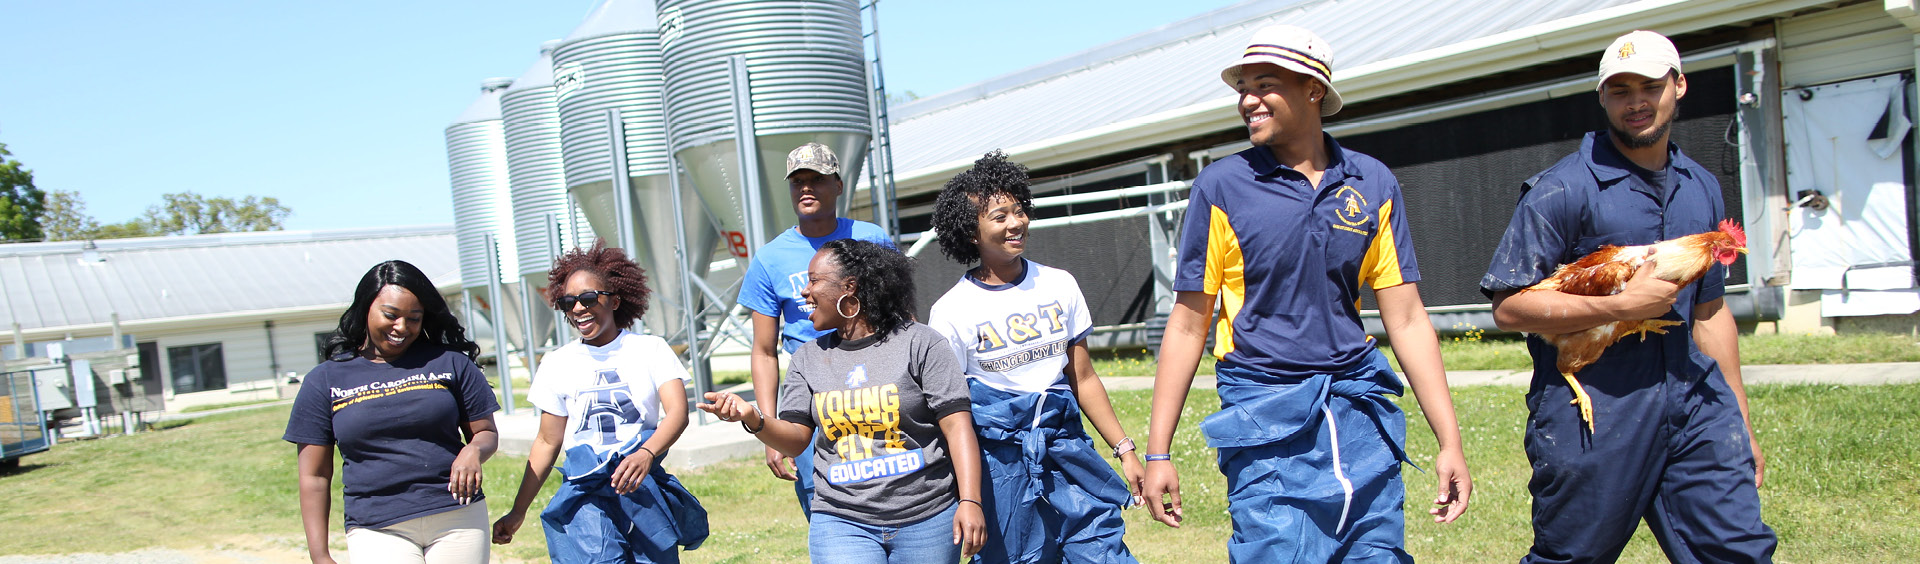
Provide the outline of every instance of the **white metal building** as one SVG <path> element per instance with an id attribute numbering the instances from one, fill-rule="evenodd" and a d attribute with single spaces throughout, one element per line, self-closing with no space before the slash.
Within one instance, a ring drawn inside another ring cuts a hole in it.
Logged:
<path id="1" fill-rule="evenodd" d="M 239 233 L 170 237 L 0 245 L 0 320 L 10 324 L 0 358 L 46 355 L 49 343 L 65 342 L 66 353 L 107 347 L 117 335 L 121 346 L 138 348 L 142 387 L 148 395 L 164 396 L 166 409 L 276 397 L 287 372 L 302 374 L 319 362 L 318 339 L 334 329 L 360 278 L 373 264 L 390 259 L 406 260 L 425 271 L 458 308 L 459 272 L 452 227 L 429 227 Z"/>
<path id="2" fill-rule="evenodd" d="M 1460 322 L 1492 328 L 1488 305 L 1476 287 L 1525 179 L 1577 148 L 1579 134 L 1605 125 L 1591 91 L 1599 53 L 1613 38 L 1637 28 L 1672 36 L 1682 52 L 1692 88 L 1674 130 L 1676 143 L 1719 176 L 1731 214 L 1748 226 L 1752 254 L 1731 273 L 1729 304 L 1742 320 L 1766 330 L 1827 331 L 1871 326 L 1912 332 L 1920 295 L 1914 276 L 1914 145 L 1910 130 L 1920 15 L 1914 0 L 1834 1 L 1796 0 L 1421 0 L 1248 1 L 968 87 L 892 108 L 901 228 L 909 236 L 926 228 L 933 196 L 947 179 L 996 147 L 1034 170 L 1037 197 L 1073 196 L 1035 216 L 1056 226 L 1028 244 L 1034 259 L 1076 272 L 1100 326 L 1136 328 L 1169 305 L 1163 278 L 1171 261 L 1164 241 L 1176 227 L 1182 189 L 1089 204 L 1090 193 L 1189 180 L 1209 161 L 1248 147 L 1232 93 L 1216 76 L 1259 27 L 1285 23 L 1313 29 L 1335 48 L 1334 77 L 1347 106 L 1327 127 L 1342 143 L 1393 166 L 1406 191 L 1423 273 L 1422 293 L 1442 330 Z M 923 251 L 919 280 L 922 307 L 949 286 L 963 267 Z M 1076 221 L 1095 214 L 1114 216 L 1106 222 Z"/>

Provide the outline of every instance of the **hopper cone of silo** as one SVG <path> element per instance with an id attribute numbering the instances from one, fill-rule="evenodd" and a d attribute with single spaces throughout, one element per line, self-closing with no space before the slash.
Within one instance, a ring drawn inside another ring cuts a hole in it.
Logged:
<path id="1" fill-rule="evenodd" d="M 635 248 L 625 250 L 645 271 L 652 294 L 644 322 L 650 332 L 672 339 L 683 334 L 686 316 L 681 301 L 684 282 L 675 248 L 681 234 L 676 229 L 660 98 L 661 84 L 659 38 L 653 2 L 642 0 L 609 0 L 601 5 L 554 50 L 554 83 L 560 116 L 567 186 L 594 232 L 610 246 L 618 245 L 621 225 L 633 229 Z M 689 263 L 694 274 L 705 275 L 718 234 L 690 188 L 682 188 L 682 220 L 685 224 Z M 626 163 L 615 163 L 609 137 L 609 109 L 620 109 Z M 630 217 L 618 217 L 615 186 L 628 190 L 632 205 Z"/>

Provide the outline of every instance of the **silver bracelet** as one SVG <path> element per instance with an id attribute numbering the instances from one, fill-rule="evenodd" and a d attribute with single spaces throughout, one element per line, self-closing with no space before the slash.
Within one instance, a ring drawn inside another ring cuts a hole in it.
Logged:
<path id="1" fill-rule="evenodd" d="M 1113 456 L 1117 459 L 1122 458 L 1124 454 L 1135 451 L 1135 443 L 1130 437 L 1126 437 L 1115 446 L 1113 448 Z"/>

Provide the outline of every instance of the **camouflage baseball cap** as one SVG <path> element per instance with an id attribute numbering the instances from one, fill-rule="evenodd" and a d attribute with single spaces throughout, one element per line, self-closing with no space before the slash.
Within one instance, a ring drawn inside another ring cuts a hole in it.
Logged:
<path id="1" fill-rule="evenodd" d="M 827 146 L 814 142 L 809 142 L 791 151 L 787 157 L 786 176 L 790 177 L 795 172 L 802 169 L 813 170 L 823 175 L 839 174 L 840 168 L 837 156 Z"/>

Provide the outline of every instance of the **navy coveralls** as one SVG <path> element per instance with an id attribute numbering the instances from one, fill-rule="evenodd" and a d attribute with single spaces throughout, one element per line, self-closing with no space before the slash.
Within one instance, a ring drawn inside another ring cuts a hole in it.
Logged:
<path id="1" fill-rule="evenodd" d="M 1661 318 L 1684 322 L 1661 335 L 1622 339 L 1578 375 L 1593 399 L 1595 431 L 1587 433 L 1565 381 L 1556 368 L 1556 349 L 1533 335 L 1527 341 L 1536 370 L 1526 399 L 1530 414 L 1524 446 L 1532 466 L 1534 544 L 1523 563 L 1615 562 L 1642 516 L 1672 562 L 1770 562 L 1777 541 L 1771 529 L 1762 523 L 1748 432 L 1736 400 L 1715 361 L 1696 348 L 1691 333 L 1695 305 L 1723 298 L 1726 270 L 1716 263 L 1702 279 L 1680 290 L 1674 308 Z M 1670 144 L 1666 187 L 1648 185 L 1602 131 L 1589 133 L 1578 151 L 1529 180 L 1481 286 L 1487 295 L 1528 287 L 1604 245 L 1640 245 L 1712 230 L 1725 213 L 1719 183 L 1709 172 Z"/>

